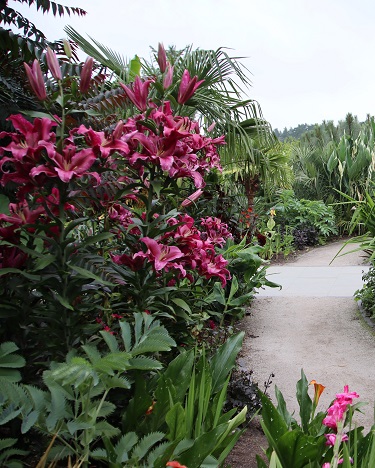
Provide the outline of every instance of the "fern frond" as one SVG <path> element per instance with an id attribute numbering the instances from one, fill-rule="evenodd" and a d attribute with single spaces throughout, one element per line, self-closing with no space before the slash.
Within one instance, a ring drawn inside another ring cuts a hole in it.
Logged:
<path id="1" fill-rule="evenodd" d="M 122 463 L 128 459 L 128 454 L 137 443 L 139 439 L 136 433 L 134 432 L 130 432 L 125 434 L 120 438 L 115 447 L 115 449 L 117 456 L 117 460 L 115 460 L 119 463 Z"/>
<path id="2" fill-rule="evenodd" d="M 163 367 L 161 363 L 155 359 L 149 357 L 143 356 L 138 356 L 140 357 L 135 357 L 129 360 L 129 365 L 128 363 L 127 369 L 148 370 L 157 370 L 162 368 Z"/>
<path id="3" fill-rule="evenodd" d="M 127 368 L 131 354 L 125 352 L 117 351 L 112 351 L 112 352 L 103 357 L 98 361 L 94 364 L 94 368 L 97 372 L 106 374 L 113 375 L 113 371 L 123 371 Z"/>
<path id="4" fill-rule="evenodd" d="M 110 424 L 106 421 L 99 421 L 95 423 L 95 428 L 96 436 L 99 437 L 107 437 L 109 438 L 114 437 L 120 434 L 120 429 L 116 428 Z"/>
<path id="5" fill-rule="evenodd" d="M 161 432 L 155 432 L 148 434 L 142 438 L 140 442 L 136 445 L 131 454 L 132 458 L 138 460 L 142 460 L 151 449 L 154 445 L 161 441 L 166 435 Z"/>
<path id="6" fill-rule="evenodd" d="M 164 351 L 170 351 L 172 346 L 176 346 L 174 340 L 168 336 L 159 335 L 157 338 L 150 336 L 145 337 L 144 341 L 140 342 L 138 345 L 134 346 L 131 352 L 133 356 L 139 355 L 140 354 L 161 352 Z"/>

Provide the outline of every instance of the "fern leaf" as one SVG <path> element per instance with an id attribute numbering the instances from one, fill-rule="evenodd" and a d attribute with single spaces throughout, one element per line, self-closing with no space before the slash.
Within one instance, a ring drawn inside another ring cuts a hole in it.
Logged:
<path id="1" fill-rule="evenodd" d="M 98 421 L 100 422 L 96 422 L 95 426 L 96 436 L 99 437 L 106 437 L 110 438 L 116 436 L 120 434 L 120 429 L 116 428 L 110 424 L 106 421 Z"/>
<path id="2" fill-rule="evenodd" d="M 93 365 L 101 359 L 101 355 L 100 353 L 95 346 L 87 345 L 82 346 L 82 347 L 88 357 Z"/>
<path id="3" fill-rule="evenodd" d="M 58 422 L 70 416 L 67 411 L 68 407 L 64 394 L 59 388 L 50 388 L 51 394 L 51 401 L 49 410 L 49 414 L 46 420 L 46 424 L 49 431 L 51 432 L 55 429 Z"/>
<path id="4" fill-rule="evenodd" d="M 130 359 L 128 364 L 127 369 L 148 370 L 155 370 L 162 369 L 162 366 L 163 367 L 161 363 L 155 359 L 148 357 L 144 356 L 141 356 Z"/>
<path id="5" fill-rule="evenodd" d="M 147 466 L 155 466 L 155 463 L 159 457 L 163 456 L 168 448 L 172 445 L 171 444 L 170 442 L 163 442 L 156 447 L 150 452 L 148 457 L 147 460 Z"/>
<path id="6" fill-rule="evenodd" d="M 105 418 L 110 415 L 115 411 L 117 407 L 113 403 L 106 401 L 104 401 L 100 408 L 99 413 L 96 415 L 101 418 Z M 96 401 L 97 404 L 95 408 L 95 412 L 97 411 L 97 407 L 99 407 L 100 403 L 99 399 L 98 401 Z M 93 401 L 94 406 L 95 405 L 95 401 Z"/>
<path id="7" fill-rule="evenodd" d="M 108 332 L 104 331 L 101 331 L 100 333 L 112 353 L 115 353 L 119 351 L 118 344 L 116 339 L 113 335 Z"/>
<path id="8" fill-rule="evenodd" d="M 166 435 L 161 432 L 154 432 L 145 436 L 136 446 L 132 452 L 132 457 L 138 460 L 142 460 L 145 456 L 151 449 L 154 445 L 161 441 Z"/>
<path id="9" fill-rule="evenodd" d="M 40 414 L 40 412 L 35 410 L 23 417 L 22 425 L 21 426 L 21 433 L 24 434 L 28 432 L 34 425 L 37 421 Z"/>
<path id="10" fill-rule="evenodd" d="M 124 371 L 127 367 L 132 354 L 118 351 L 120 352 L 113 352 L 103 357 L 95 363 L 94 368 L 96 371 L 110 375 L 113 375 L 113 371 L 117 370 L 118 371 Z"/>
<path id="11" fill-rule="evenodd" d="M 3 425 L 19 416 L 21 412 L 21 409 L 16 409 L 14 405 L 10 404 L 5 410 L 1 412 L 0 417 L 0 425 Z"/>
<path id="12" fill-rule="evenodd" d="M 114 376 L 112 376 L 106 380 L 106 388 L 116 388 L 129 389 L 131 388 L 131 384 L 129 380 L 124 377 Z"/>
<path id="13" fill-rule="evenodd" d="M 33 408 L 36 410 L 41 410 L 45 407 L 47 399 L 47 392 L 44 391 L 36 387 L 28 385 L 25 385 L 24 388 L 28 394 L 33 404 Z"/>
<path id="14" fill-rule="evenodd" d="M 164 337 L 160 335 L 159 339 L 155 339 L 149 336 L 145 340 L 134 347 L 131 352 L 133 356 L 148 353 L 154 353 L 164 351 L 170 351 L 172 346 L 176 346 L 174 340 L 168 336 Z"/>
<path id="15" fill-rule="evenodd" d="M 119 440 L 115 447 L 115 449 L 117 456 L 116 463 L 123 463 L 129 459 L 129 455 L 128 455 L 131 450 L 137 443 L 139 439 L 135 432 L 129 432 L 122 436 Z"/>
<path id="16" fill-rule="evenodd" d="M 121 321 L 120 323 L 121 333 L 121 337 L 126 351 L 129 352 L 131 348 L 131 338 L 132 340 L 131 329 L 129 323 L 125 321 Z"/>

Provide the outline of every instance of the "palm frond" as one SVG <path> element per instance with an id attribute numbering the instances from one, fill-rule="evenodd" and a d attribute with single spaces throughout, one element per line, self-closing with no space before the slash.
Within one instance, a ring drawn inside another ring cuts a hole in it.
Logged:
<path id="1" fill-rule="evenodd" d="M 70 39 L 77 43 L 84 52 L 115 73 L 118 77 L 125 78 L 128 68 L 128 62 L 118 53 L 94 39 L 89 37 L 92 43 L 70 26 L 66 26 L 64 29 Z"/>

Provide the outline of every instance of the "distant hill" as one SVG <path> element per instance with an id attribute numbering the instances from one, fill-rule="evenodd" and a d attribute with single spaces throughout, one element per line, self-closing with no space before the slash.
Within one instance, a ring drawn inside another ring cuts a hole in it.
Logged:
<path id="1" fill-rule="evenodd" d="M 296 127 L 287 129 L 286 126 L 283 131 L 281 131 L 276 128 L 274 131 L 275 134 L 280 141 L 284 141 L 288 138 L 290 138 L 299 139 L 302 135 L 308 131 L 313 130 L 316 124 L 308 124 L 304 123 L 306 124 L 300 124 Z"/>

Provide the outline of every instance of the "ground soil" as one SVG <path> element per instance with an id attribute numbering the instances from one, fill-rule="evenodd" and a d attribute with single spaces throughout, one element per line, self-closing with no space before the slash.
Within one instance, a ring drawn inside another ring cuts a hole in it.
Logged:
<path id="1" fill-rule="evenodd" d="M 261 388 L 271 373 L 275 374 L 268 392 L 273 397 L 275 384 L 282 391 L 289 410 L 298 414 L 298 408 L 295 397 L 295 386 L 302 368 L 309 380 L 314 379 L 326 386 L 318 409 L 325 410 L 334 398 L 335 394 L 342 391 L 344 385 L 349 384 L 350 390 L 357 391 L 361 397 L 361 401 L 369 402 L 369 407 L 357 422 L 368 430 L 373 422 L 375 375 L 373 364 L 375 360 L 375 338 L 372 329 L 366 324 L 358 310 L 358 304 L 350 297 L 257 297 L 251 306 L 250 313 L 241 323 L 240 327 L 244 329 L 246 334 L 243 349 L 239 358 L 239 366 L 253 371 L 254 379 Z M 227 459 L 225 466 L 240 468 L 257 468 L 255 456 L 262 453 L 268 446 L 257 418 L 249 424 L 248 428 Z M 317 266 L 329 264 L 342 246 L 343 241 L 337 241 L 329 245 L 313 248 L 286 259 L 277 259 L 273 264 L 288 264 L 288 266 Z M 362 251 L 336 258 L 334 265 L 339 266 L 363 265 L 367 260 Z"/>

